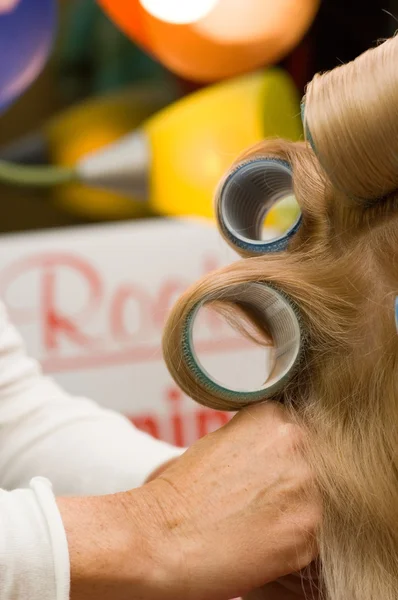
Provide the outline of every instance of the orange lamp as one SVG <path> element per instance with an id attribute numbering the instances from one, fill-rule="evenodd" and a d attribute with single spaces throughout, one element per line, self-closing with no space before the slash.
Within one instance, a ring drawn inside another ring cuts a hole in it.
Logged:
<path id="1" fill-rule="evenodd" d="M 153 55 L 172 71 L 184 78 L 201 82 L 210 82 L 250 71 L 264 65 L 273 64 L 285 55 L 298 43 L 309 27 L 316 14 L 320 0 L 98 0 L 98 2 L 119 27 L 136 42 Z"/>

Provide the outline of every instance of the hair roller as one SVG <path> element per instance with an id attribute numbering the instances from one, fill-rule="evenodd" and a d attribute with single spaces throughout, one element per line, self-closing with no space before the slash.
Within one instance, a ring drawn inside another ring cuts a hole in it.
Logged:
<path id="1" fill-rule="evenodd" d="M 316 76 L 308 86 L 302 109 L 303 121 L 307 139 L 310 143 L 323 169 L 333 185 L 351 199 L 359 201 L 376 201 L 398 189 L 398 116 L 397 109 L 398 87 L 398 38 L 396 37 L 368 51 L 352 62 L 341 66 L 326 74 Z"/>
<path id="2" fill-rule="evenodd" d="M 301 215 L 286 233 L 275 239 L 268 241 L 262 240 L 263 222 L 266 215 L 276 202 L 288 196 L 294 195 L 292 173 L 289 163 L 280 159 L 261 157 L 241 163 L 231 172 L 227 175 L 219 188 L 216 198 L 216 210 L 219 227 L 225 239 L 239 253 L 244 256 L 253 256 L 285 250 L 291 238 L 299 228 L 301 220 Z"/>
<path id="3" fill-rule="evenodd" d="M 192 307 L 180 322 L 179 347 L 172 357 L 169 352 L 165 352 L 165 358 L 171 373 L 179 386 L 198 402 L 217 409 L 228 410 L 236 410 L 241 407 L 275 397 L 292 377 L 298 365 L 302 348 L 302 337 L 299 312 L 296 306 L 281 292 L 268 284 L 253 282 L 245 282 L 229 286 L 221 291 L 210 292 Z M 254 391 L 235 390 L 226 388 L 210 376 L 201 364 L 193 344 L 193 327 L 198 312 L 203 305 L 216 301 L 233 303 L 250 309 L 269 332 L 273 339 L 272 356 L 272 367 L 269 377 L 262 388 Z"/>

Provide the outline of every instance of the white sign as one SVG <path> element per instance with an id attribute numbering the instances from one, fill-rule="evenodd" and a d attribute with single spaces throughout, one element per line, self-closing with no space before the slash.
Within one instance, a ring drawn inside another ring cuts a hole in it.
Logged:
<path id="1" fill-rule="evenodd" d="M 165 319 L 176 299 L 189 285 L 210 271 L 239 258 L 222 240 L 215 228 L 206 222 L 160 219 L 119 224 L 66 229 L 27 234 L 7 235 L 0 238 L 0 292 L 14 323 L 22 333 L 30 353 L 41 361 L 44 371 L 52 375 L 68 391 L 91 398 L 130 417 L 137 425 L 155 436 L 179 445 L 187 445 L 226 422 L 231 415 L 205 409 L 186 397 L 173 382 L 163 362 L 160 346 Z M 242 382 L 250 382 L 255 377 L 265 379 L 265 353 L 244 342 L 215 315 L 210 313 L 202 317 L 198 334 L 198 346 L 207 369 L 221 380 L 242 389 Z"/>

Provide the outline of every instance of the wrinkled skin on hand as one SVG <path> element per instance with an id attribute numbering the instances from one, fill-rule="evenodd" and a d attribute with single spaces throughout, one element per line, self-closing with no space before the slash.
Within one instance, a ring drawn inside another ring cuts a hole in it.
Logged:
<path id="1" fill-rule="evenodd" d="M 169 523 L 171 548 L 175 536 L 186 541 L 180 546 L 180 563 L 194 572 L 197 582 L 194 591 L 187 581 L 184 589 L 182 570 L 179 576 L 185 598 L 228 598 L 259 588 L 246 598 L 250 600 L 296 600 L 304 596 L 303 585 L 309 598 L 315 583 L 298 575 L 284 576 L 304 568 L 316 557 L 316 533 L 321 513 L 319 500 L 313 486 L 313 477 L 302 453 L 304 434 L 298 426 L 290 422 L 287 412 L 281 405 L 269 403 L 249 407 L 240 411 L 226 426 L 199 441 L 180 458 L 155 472 L 148 485 L 159 497 L 164 519 Z M 220 582 L 220 571 L 225 575 Z M 203 573 L 203 582 L 197 575 Z"/>

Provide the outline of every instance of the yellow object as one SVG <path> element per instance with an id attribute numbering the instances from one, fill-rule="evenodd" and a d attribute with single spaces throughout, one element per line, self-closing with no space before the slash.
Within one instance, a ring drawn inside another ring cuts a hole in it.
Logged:
<path id="1" fill-rule="evenodd" d="M 135 129 L 146 119 L 177 98 L 176 94 L 165 86 L 148 85 L 137 87 L 91 99 L 69 109 L 50 122 L 46 129 L 46 135 L 52 164 L 63 166 L 74 166 L 82 156 L 109 144 Z M 77 184 L 54 188 L 53 195 L 54 201 L 68 211 L 90 218 L 111 219 L 146 216 L 151 213 L 149 204 L 106 191 L 94 189 Z"/>
<path id="2" fill-rule="evenodd" d="M 150 170 L 150 204 L 156 212 L 169 215 L 191 215 L 207 217 L 213 217 L 213 198 L 215 189 L 220 179 L 237 156 L 250 146 L 268 137 L 280 137 L 297 141 L 302 135 L 299 96 L 291 79 L 283 70 L 272 69 L 264 72 L 257 72 L 206 88 L 174 104 L 148 120 L 142 129 L 150 139 L 152 160 Z M 283 208 L 277 207 L 274 217 L 270 214 L 270 220 L 275 219 L 274 226 L 282 223 Z"/>
<path id="3" fill-rule="evenodd" d="M 296 221 L 299 216 L 300 211 L 299 206 L 294 196 L 289 196 L 276 203 L 276 205 L 270 210 L 265 219 L 264 226 L 274 229 L 282 233 L 284 233 L 289 230 Z"/>

